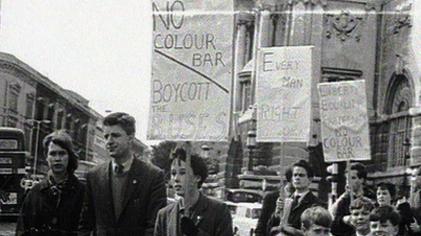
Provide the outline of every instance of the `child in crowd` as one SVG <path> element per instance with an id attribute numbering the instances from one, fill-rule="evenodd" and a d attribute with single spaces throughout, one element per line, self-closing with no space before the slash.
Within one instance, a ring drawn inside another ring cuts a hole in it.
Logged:
<path id="1" fill-rule="evenodd" d="M 350 210 L 351 214 L 350 217 L 350 223 L 355 229 L 355 236 L 365 236 L 370 234 L 370 223 L 369 219 L 370 213 L 373 209 L 374 205 L 370 199 L 364 197 L 360 197 L 353 201 L 350 206 Z"/>
<path id="2" fill-rule="evenodd" d="M 330 236 L 330 230 L 332 222 L 332 217 L 328 210 L 320 206 L 317 206 L 306 209 L 301 216 L 301 230 L 305 236 Z"/>
<path id="3" fill-rule="evenodd" d="M 385 205 L 387 206 L 381 206 L 373 210 L 370 215 L 370 230 L 372 236 L 393 236 L 398 235 L 399 225 L 400 221 L 400 217 L 397 211 L 391 206 Z"/>

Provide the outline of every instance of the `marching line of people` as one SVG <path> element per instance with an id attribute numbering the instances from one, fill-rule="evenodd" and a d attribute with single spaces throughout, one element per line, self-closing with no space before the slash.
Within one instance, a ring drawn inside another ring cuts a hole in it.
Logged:
<path id="1" fill-rule="evenodd" d="M 103 122 L 106 147 L 111 160 L 96 167 L 88 173 L 86 187 L 74 175 L 78 162 L 70 135 L 63 130 L 55 131 L 44 138 L 43 145 L 49 168 L 48 177 L 33 187 L 26 195 L 18 221 L 16 235 L 22 236 L 33 235 L 102 235 L 106 236 L 121 235 L 188 236 L 217 235 L 225 236 L 234 235 L 232 217 L 229 208 L 222 201 L 203 195 L 200 191 L 201 186 L 208 176 L 207 166 L 202 158 L 190 152 L 191 148 L 186 144 L 177 147 L 171 154 L 170 180 L 178 200 L 168 205 L 163 170 L 133 156 L 132 146 L 135 135 L 135 119 L 127 113 L 112 113 L 105 117 Z M 310 189 L 314 171 L 306 160 L 299 160 L 288 169 L 285 174 L 287 181 L 280 190 L 268 193 L 263 200 L 262 212 L 256 225 L 255 236 L 277 235 L 310 236 L 316 235 L 355 236 L 372 235 L 401 235 L 416 236 L 421 235 L 421 167 L 415 169 L 411 177 L 411 189 L 409 197 L 402 190 L 397 195 L 395 185 L 380 182 L 375 192 L 366 186 L 367 172 L 365 166 L 360 163 L 352 163 L 346 174 L 348 188 L 329 209 Z"/>

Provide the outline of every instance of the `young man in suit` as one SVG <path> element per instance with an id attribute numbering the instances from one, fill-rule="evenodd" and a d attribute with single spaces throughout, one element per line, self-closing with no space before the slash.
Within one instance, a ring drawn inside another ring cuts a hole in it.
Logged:
<path id="1" fill-rule="evenodd" d="M 292 184 L 292 168 L 288 168 L 285 173 L 286 183 L 284 187 L 279 191 L 273 191 L 268 193 L 264 196 L 263 203 L 262 211 L 259 217 L 255 231 L 256 236 L 262 236 L 269 235 L 272 230 L 279 230 L 278 226 L 280 225 L 280 219 L 283 213 L 284 213 L 284 209 L 285 201 L 288 201 L 294 191 Z M 283 196 L 280 196 L 280 191 L 282 191 Z"/>
<path id="2" fill-rule="evenodd" d="M 267 229 L 271 229 L 271 231 L 260 232 L 255 235 L 275 235 L 281 231 L 283 234 L 290 235 L 301 235 L 301 214 L 308 208 L 315 206 L 325 206 L 325 204 L 314 195 L 310 190 L 310 186 L 313 176 L 313 172 L 308 162 L 304 160 L 301 160 L 293 164 L 292 169 L 292 179 L 291 177 L 292 184 L 295 190 L 291 197 L 284 201 L 290 203 L 286 206 L 290 209 L 282 209 L 289 212 L 288 218 L 283 220 L 279 218 L 277 222 L 274 220 L 270 220 L 269 223 L 273 221 L 273 225 L 268 225 Z M 271 199 L 272 203 L 263 203 L 262 215 L 265 212 L 275 212 L 276 199 Z M 286 222 L 288 223 L 279 225 L 281 222 Z M 264 200 L 270 200 L 268 197 Z"/>
<path id="3" fill-rule="evenodd" d="M 96 235 L 118 236 L 125 235 L 152 235 L 155 221 L 158 210 L 166 205 L 166 191 L 163 172 L 158 168 L 135 157 L 132 149 L 135 133 L 135 119 L 131 116 L 125 113 L 113 113 L 104 118 L 104 136 L 106 144 L 106 148 L 111 158 L 111 160 L 96 167 L 87 174 L 87 192 L 82 213 L 80 227 L 80 235 L 90 235 L 91 231 Z"/>

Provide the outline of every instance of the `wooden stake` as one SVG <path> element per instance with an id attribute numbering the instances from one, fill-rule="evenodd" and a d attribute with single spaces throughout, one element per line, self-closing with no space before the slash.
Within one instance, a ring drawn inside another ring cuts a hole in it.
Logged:
<path id="1" fill-rule="evenodd" d="M 349 171 L 351 171 L 350 166 L 351 168 L 351 161 L 352 160 L 348 159 L 346 165 L 347 165 L 346 169 L 347 167 L 347 170 L 348 185 L 350 186 L 348 186 L 350 193 L 350 200 L 351 200 L 350 202 L 352 203 L 354 199 L 353 192 L 351 176 L 351 172 Z"/>

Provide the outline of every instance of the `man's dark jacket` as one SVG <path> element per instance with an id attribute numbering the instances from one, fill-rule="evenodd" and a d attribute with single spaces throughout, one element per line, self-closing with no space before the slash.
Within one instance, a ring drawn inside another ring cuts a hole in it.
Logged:
<path id="1" fill-rule="evenodd" d="M 16 235 L 33 236 L 70 236 L 77 235 L 78 226 L 80 213 L 85 192 L 85 188 L 74 175 L 70 175 L 66 181 L 62 184 L 56 185 L 46 179 L 35 185 L 28 193 L 25 198 L 18 221 Z"/>
<path id="2" fill-rule="evenodd" d="M 255 232 L 257 236 L 263 236 L 270 235 L 270 231 L 272 227 L 279 226 L 280 219 L 273 216 L 274 210 L 275 212 L 277 198 L 279 197 L 279 191 L 274 191 L 276 192 L 271 192 L 266 195 L 263 202 L 262 212 L 258 221 L 257 227 Z M 288 225 L 293 227 L 297 229 L 301 229 L 301 214 L 308 208 L 315 206 L 319 206 L 326 207 L 326 204 L 319 199 L 310 191 L 305 195 L 302 199 L 291 211 L 288 220 Z"/>
<path id="3" fill-rule="evenodd" d="M 263 200 L 262 212 L 261 212 L 255 231 L 256 236 L 264 236 L 269 235 L 270 229 L 270 225 L 268 225 L 268 223 L 275 210 L 276 206 L 276 202 L 279 196 L 279 191 L 274 191 L 266 194 Z M 279 225 L 279 220 L 278 223 Z M 278 225 L 273 225 L 276 226 Z"/>
<path id="4" fill-rule="evenodd" d="M 80 235 L 89 235 L 93 231 L 95 235 L 105 236 L 152 235 L 155 221 L 158 210 L 166 205 L 166 190 L 163 172 L 158 168 L 135 157 L 130 168 L 125 186 L 123 186 L 123 201 L 121 213 L 117 220 L 114 211 L 114 207 L 111 183 L 112 174 L 111 161 L 103 164 L 88 173 L 87 178 L 87 192 L 82 211 L 81 222 L 79 227 Z"/>

